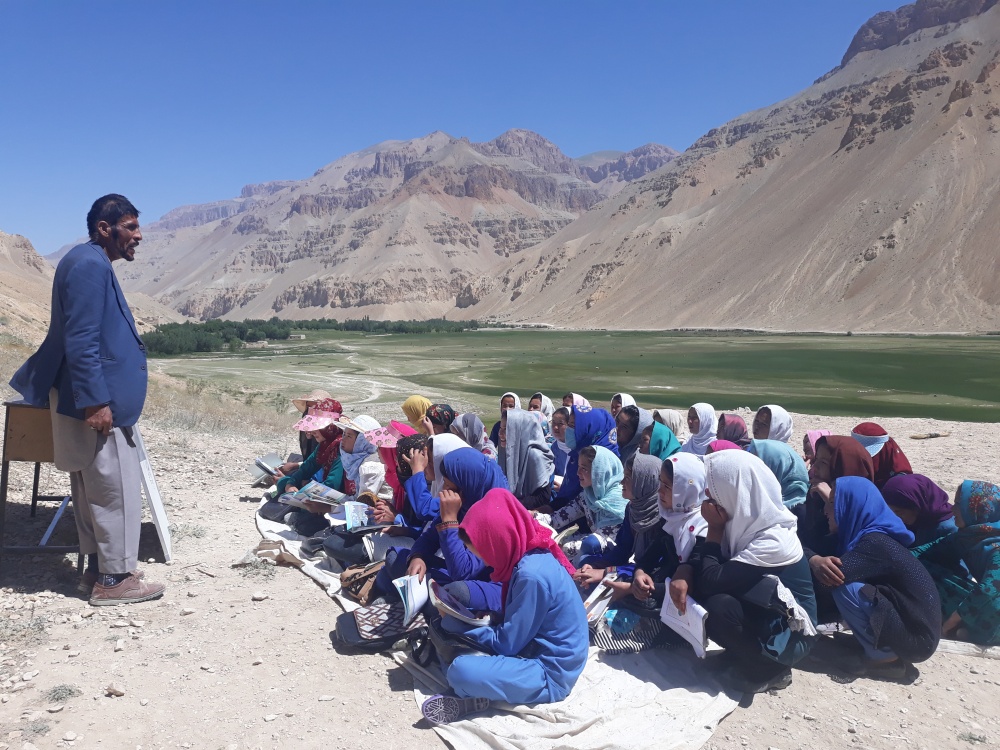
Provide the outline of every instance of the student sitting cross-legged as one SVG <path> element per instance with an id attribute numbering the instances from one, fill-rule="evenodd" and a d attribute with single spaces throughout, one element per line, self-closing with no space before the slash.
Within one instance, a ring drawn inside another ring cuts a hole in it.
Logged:
<path id="1" fill-rule="evenodd" d="M 502 586 L 502 620 L 499 625 L 469 628 L 463 622 L 445 616 L 441 627 L 474 640 L 490 654 L 461 655 L 455 658 L 445 673 L 454 694 L 439 694 L 425 700 L 421 713 L 433 723 L 451 722 L 470 712 L 485 710 L 493 700 L 516 704 L 549 703 L 566 699 L 582 672 L 588 656 L 589 640 L 585 613 L 571 577 L 573 568 L 549 534 L 507 489 L 493 489 L 467 511 L 458 533 L 467 548 L 492 570 L 489 578 Z"/>
<path id="2" fill-rule="evenodd" d="M 694 580 L 694 597 L 709 612 L 706 627 L 709 638 L 725 648 L 724 660 L 730 664 L 721 677 L 729 686 L 747 693 L 786 688 L 792 681 L 790 668 L 808 654 L 815 640 L 816 609 L 811 575 L 795 530 L 796 518 L 782 503 L 781 487 L 774 475 L 759 458 L 743 451 L 725 450 L 705 457 L 706 495 L 701 512 L 707 524 L 706 540 L 690 559 L 691 571 L 678 570 L 669 592 L 678 609 L 685 610 L 686 580 Z"/>

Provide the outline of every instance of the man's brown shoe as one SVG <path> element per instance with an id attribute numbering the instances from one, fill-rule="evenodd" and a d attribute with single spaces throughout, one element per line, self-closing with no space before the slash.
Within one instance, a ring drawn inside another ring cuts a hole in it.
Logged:
<path id="1" fill-rule="evenodd" d="M 99 573 L 93 571 L 85 570 L 77 586 L 77 591 L 90 597 L 93 592 L 94 587 L 98 579 Z M 144 572 L 137 570 L 132 574 L 141 579 L 144 578 Z"/>
<path id="2" fill-rule="evenodd" d="M 149 582 L 132 573 L 116 585 L 112 586 L 105 586 L 98 582 L 94 586 L 89 603 L 93 606 L 102 606 L 142 602 L 161 597 L 166 588 L 165 584 Z"/>

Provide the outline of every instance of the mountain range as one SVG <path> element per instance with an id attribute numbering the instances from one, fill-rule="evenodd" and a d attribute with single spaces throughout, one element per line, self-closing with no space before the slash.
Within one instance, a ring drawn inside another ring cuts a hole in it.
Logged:
<path id="1" fill-rule="evenodd" d="M 247 185 L 237 198 L 176 209 L 145 228 L 139 261 L 124 269 L 123 284 L 192 317 L 463 317 L 584 327 L 637 328 L 738 327 L 780 330 L 955 331 L 1000 329 L 1000 289 L 995 238 L 1000 235 L 1000 11 L 993 0 L 921 0 L 871 18 L 856 34 L 838 65 L 801 93 L 713 128 L 681 154 L 659 145 L 572 159 L 536 133 L 515 129 L 483 144 L 437 132 L 414 140 L 387 142 L 341 158 L 304 180 Z"/>

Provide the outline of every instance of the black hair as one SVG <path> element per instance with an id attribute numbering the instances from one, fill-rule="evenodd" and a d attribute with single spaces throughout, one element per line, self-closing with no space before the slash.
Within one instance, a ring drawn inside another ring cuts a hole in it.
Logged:
<path id="1" fill-rule="evenodd" d="M 561 407 L 553 412 L 553 418 L 557 415 L 561 416 L 568 422 L 571 415 L 569 408 L 565 407 Z"/>
<path id="2" fill-rule="evenodd" d="M 419 433 L 414 435 L 404 436 L 397 443 L 396 449 L 397 465 L 397 476 L 404 480 L 412 477 L 412 469 L 406 462 L 401 460 L 403 456 L 408 454 L 412 450 L 421 450 L 428 445 L 429 440 L 428 436 Z"/>
<path id="3" fill-rule="evenodd" d="M 637 406 L 630 405 L 622 408 L 619 413 L 619 415 L 624 414 L 633 432 L 637 431 L 640 414 Z"/>
<path id="4" fill-rule="evenodd" d="M 119 194 L 109 194 L 96 199 L 87 215 L 87 231 L 91 240 L 97 240 L 97 224 L 102 221 L 106 221 L 110 225 L 115 226 L 123 217 L 138 217 L 140 212 L 128 199 Z"/>
<path id="5" fill-rule="evenodd" d="M 579 456 L 588 458 L 588 460 L 592 461 L 596 459 L 597 454 L 596 447 L 591 445 L 583 448 L 579 451 Z"/>
<path id="6" fill-rule="evenodd" d="M 568 398 L 569 399 L 573 400 L 574 398 L 574 394 L 572 393 L 567 393 L 561 398 L 564 400 Z"/>
<path id="7" fill-rule="evenodd" d="M 668 458 L 664 459 L 661 465 L 661 471 L 665 471 L 670 477 L 672 483 L 673 479 L 673 462 Z"/>

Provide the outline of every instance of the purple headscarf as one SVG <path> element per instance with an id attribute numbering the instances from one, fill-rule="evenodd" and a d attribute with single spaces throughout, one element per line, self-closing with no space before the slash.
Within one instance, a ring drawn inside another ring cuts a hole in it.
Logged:
<path id="1" fill-rule="evenodd" d="M 882 493 L 887 505 L 916 511 L 918 515 L 914 527 L 919 529 L 935 527 L 953 516 L 953 510 L 947 493 L 926 476 L 914 474 L 898 474 L 887 481 L 882 489 Z"/>

